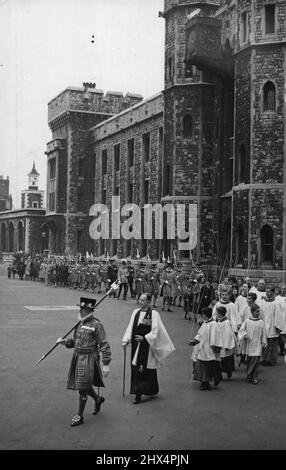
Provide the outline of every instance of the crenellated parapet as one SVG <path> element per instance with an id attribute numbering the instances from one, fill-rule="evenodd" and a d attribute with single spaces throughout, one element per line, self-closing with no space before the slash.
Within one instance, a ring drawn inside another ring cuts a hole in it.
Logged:
<path id="1" fill-rule="evenodd" d="M 104 94 L 102 90 L 84 87 L 82 88 L 72 87 L 68 87 L 48 103 L 48 121 L 50 128 L 55 120 L 57 120 L 66 114 L 72 112 L 106 115 L 108 117 L 119 113 L 143 100 L 143 95 L 128 93 L 124 96 L 122 92 L 113 91 L 109 91 Z"/>
<path id="2" fill-rule="evenodd" d="M 122 112 L 119 114 L 108 119 L 92 128 L 91 131 L 92 136 L 90 137 L 91 141 L 100 140 L 110 135 L 136 125 L 161 113 L 163 113 L 164 103 L 164 98 L 162 93 L 159 93 Z"/>

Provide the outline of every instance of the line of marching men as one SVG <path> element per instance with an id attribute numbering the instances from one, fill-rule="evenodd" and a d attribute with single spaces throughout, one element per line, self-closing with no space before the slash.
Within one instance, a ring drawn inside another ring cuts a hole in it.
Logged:
<path id="1" fill-rule="evenodd" d="M 59 256 L 41 257 L 41 255 L 31 256 L 21 253 L 12 264 L 8 266 L 8 279 L 18 274 L 20 279 L 40 281 L 46 286 L 57 287 L 65 286 L 70 288 L 93 293 L 98 293 L 109 290 L 111 284 L 119 279 L 120 289 L 117 297 L 126 300 L 128 295 L 138 301 L 141 294 L 146 292 L 150 293 L 153 299 L 153 306 L 157 307 L 158 298 L 162 297 L 162 309 L 172 311 L 172 306 L 184 307 L 185 313 L 185 318 L 189 318 L 189 312 L 194 309 L 195 304 L 200 304 L 200 308 L 209 303 L 212 299 L 214 289 L 205 280 L 202 273 L 200 278 L 195 271 L 184 273 L 182 264 L 178 263 L 174 266 L 168 261 L 163 265 L 157 262 L 133 262 L 129 260 L 119 260 L 111 259 L 93 260 L 75 259 Z M 201 294 L 207 299 L 201 303 Z"/>
<path id="2" fill-rule="evenodd" d="M 285 355 L 286 335 L 286 286 L 282 286 L 277 292 L 274 287 L 267 286 L 262 278 L 256 286 L 252 286 L 249 279 L 242 285 L 239 293 L 234 302 L 230 300 L 232 293 L 232 287 L 228 282 L 220 284 L 218 290 L 218 299 L 213 301 L 209 306 L 202 309 L 202 319 L 201 326 L 195 337 L 191 339 L 189 343 L 193 348 L 191 357 L 193 361 L 193 371 L 194 379 L 200 381 L 200 390 L 207 390 L 211 388 L 210 382 L 217 386 L 222 379 L 222 373 L 225 373 L 230 380 L 235 369 L 235 356 L 240 356 L 239 367 L 242 363 L 246 365 L 247 382 L 258 385 L 258 370 L 260 363 L 264 366 L 275 366 L 278 361 L 278 355 Z"/>

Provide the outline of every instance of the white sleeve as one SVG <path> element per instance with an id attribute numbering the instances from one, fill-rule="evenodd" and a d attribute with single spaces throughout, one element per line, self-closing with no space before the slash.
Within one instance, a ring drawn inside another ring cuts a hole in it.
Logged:
<path id="1" fill-rule="evenodd" d="M 130 320 L 123 337 L 122 339 L 122 343 L 127 342 L 131 342 L 132 336 L 132 332 L 134 320 L 135 316 L 139 309 L 135 309 L 132 314 Z"/>

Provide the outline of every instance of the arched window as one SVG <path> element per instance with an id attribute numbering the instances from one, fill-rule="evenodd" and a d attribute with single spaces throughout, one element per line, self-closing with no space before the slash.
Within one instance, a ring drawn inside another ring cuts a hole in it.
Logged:
<path id="1" fill-rule="evenodd" d="M 10 252 L 14 252 L 14 226 L 12 222 L 10 222 L 8 228 L 8 251 Z"/>
<path id="2" fill-rule="evenodd" d="M 263 88 L 263 111 L 275 111 L 276 109 L 276 89 L 274 84 L 270 81 L 269 81 L 267 82 L 266 82 Z"/>
<path id="3" fill-rule="evenodd" d="M 6 239 L 7 235 L 6 227 L 5 223 L 2 223 L 1 230 L 1 250 L 6 253 L 7 247 Z"/>
<path id="4" fill-rule="evenodd" d="M 188 114 L 184 116 L 183 121 L 183 136 L 184 138 L 188 138 L 192 137 L 192 119 L 190 114 Z"/>
<path id="5" fill-rule="evenodd" d="M 274 236 L 273 229 L 268 225 L 264 225 L 261 230 L 260 236 L 261 240 L 261 261 L 265 263 L 273 263 L 274 245 Z"/>
<path id="6" fill-rule="evenodd" d="M 238 156 L 237 169 L 237 180 L 238 184 L 246 181 L 246 150 L 244 145 L 242 144 L 239 148 Z"/>

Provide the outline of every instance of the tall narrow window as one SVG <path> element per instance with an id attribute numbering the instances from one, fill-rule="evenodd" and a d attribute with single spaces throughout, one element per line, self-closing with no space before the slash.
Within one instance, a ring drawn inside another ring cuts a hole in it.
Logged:
<path id="1" fill-rule="evenodd" d="M 6 242 L 7 236 L 6 225 L 3 223 L 2 222 L 1 229 L 1 243 L 2 251 L 6 252 L 6 244 L 7 246 Z"/>
<path id="2" fill-rule="evenodd" d="M 192 137 L 192 119 L 190 114 L 188 114 L 184 116 L 183 121 L 183 137 L 186 138 Z"/>
<path id="3" fill-rule="evenodd" d="M 102 152 L 102 175 L 105 175 L 107 172 L 107 149 L 104 149 Z"/>
<path id="4" fill-rule="evenodd" d="M 127 203 L 132 203 L 133 201 L 133 183 L 129 183 L 128 186 L 128 190 L 127 197 L 126 199 Z"/>
<path id="5" fill-rule="evenodd" d="M 49 178 L 50 180 L 55 179 L 56 173 L 56 158 L 52 158 L 49 162 Z"/>
<path id="6" fill-rule="evenodd" d="M 91 173 L 91 178 L 95 178 L 95 174 L 96 158 L 96 154 L 91 154 L 91 167 L 90 165 L 91 171 L 90 169 Z"/>
<path id="7" fill-rule="evenodd" d="M 129 139 L 127 145 L 127 152 L 128 166 L 129 168 L 134 166 L 134 139 Z"/>
<path id="8" fill-rule="evenodd" d="M 263 110 L 266 111 L 275 111 L 276 109 L 276 89 L 274 84 L 270 81 L 269 81 L 264 85 L 263 90 Z"/>
<path id="9" fill-rule="evenodd" d="M 145 180 L 144 183 L 144 204 L 148 204 L 149 202 L 149 180 Z"/>
<path id="10" fill-rule="evenodd" d="M 55 206 L 56 194 L 56 158 L 52 158 L 49 162 L 49 168 L 48 172 L 49 176 L 47 196 L 48 204 L 48 211 L 50 212 L 54 212 L 56 208 Z"/>
<path id="11" fill-rule="evenodd" d="M 120 144 L 116 144 L 114 147 L 114 172 L 119 171 L 120 165 Z"/>
<path id="12" fill-rule="evenodd" d="M 171 81 L 173 80 L 173 58 L 171 57 L 169 57 L 167 61 L 168 66 L 167 64 L 168 69 L 167 73 L 168 77 L 168 80 Z"/>
<path id="13" fill-rule="evenodd" d="M 245 10 L 241 15 L 241 42 L 244 43 L 247 41 L 247 13 Z"/>
<path id="14" fill-rule="evenodd" d="M 48 199 L 48 208 L 49 212 L 54 212 L 55 210 L 55 193 L 53 192 L 49 194 Z"/>
<path id="15" fill-rule="evenodd" d="M 150 158 L 150 132 L 143 134 L 142 140 L 143 146 L 143 160 L 144 162 L 148 162 Z"/>
<path id="16" fill-rule="evenodd" d="M 273 230 L 269 225 L 265 225 L 261 230 L 261 261 L 267 263 L 273 263 L 274 245 L 274 235 Z"/>
<path id="17" fill-rule="evenodd" d="M 275 34 L 275 4 L 265 5 L 265 31 L 266 35 L 271 34 Z"/>

